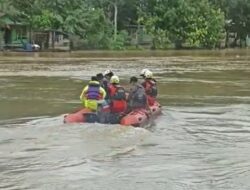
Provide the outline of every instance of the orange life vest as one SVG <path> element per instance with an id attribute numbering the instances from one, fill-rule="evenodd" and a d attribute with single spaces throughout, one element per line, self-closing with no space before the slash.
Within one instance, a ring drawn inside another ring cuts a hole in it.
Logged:
<path id="1" fill-rule="evenodd" d="M 158 91 L 157 93 L 157 88 L 156 81 L 152 79 L 145 79 L 145 80 L 142 84 L 142 85 L 145 89 L 145 93 L 146 91 L 148 105 L 150 106 L 154 105 L 155 101 L 156 101 L 155 99 L 157 95 Z"/>
<path id="2" fill-rule="evenodd" d="M 125 89 L 119 85 L 110 84 L 109 87 L 109 92 L 111 103 L 110 102 L 111 112 L 114 113 L 120 113 L 126 111 L 127 107 L 126 96 Z"/>
<path id="3" fill-rule="evenodd" d="M 147 95 L 152 97 L 156 97 L 158 93 L 157 88 L 156 81 L 152 79 L 146 79 L 142 84 L 142 85 L 145 89 L 145 91 Z"/>

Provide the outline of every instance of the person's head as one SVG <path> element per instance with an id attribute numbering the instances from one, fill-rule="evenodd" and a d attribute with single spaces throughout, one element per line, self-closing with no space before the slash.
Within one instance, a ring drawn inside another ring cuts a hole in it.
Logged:
<path id="1" fill-rule="evenodd" d="M 91 79 L 91 81 L 97 81 L 98 83 L 98 80 L 96 76 L 92 76 Z"/>
<path id="2" fill-rule="evenodd" d="M 103 74 L 102 73 L 98 73 L 96 76 L 97 80 L 100 81 L 104 78 Z"/>
<path id="3" fill-rule="evenodd" d="M 109 69 L 105 71 L 103 75 L 105 75 L 103 76 L 109 79 L 115 74 L 110 70 Z"/>
<path id="4" fill-rule="evenodd" d="M 137 77 L 134 76 L 130 78 L 130 84 L 134 84 L 138 82 L 138 81 Z"/>
<path id="5" fill-rule="evenodd" d="M 113 75 L 110 80 L 110 83 L 115 84 L 119 84 L 119 77 L 115 75 Z"/>
<path id="6" fill-rule="evenodd" d="M 140 74 L 141 77 L 145 78 L 145 73 L 150 70 L 146 68 L 144 70 L 143 68 Z"/>
<path id="7" fill-rule="evenodd" d="M 152 79 L 153 77 L 153 73 L 152 72 L 148 70 L 148 71 L 145 72 L 145 78 L 148 79 Z"/>

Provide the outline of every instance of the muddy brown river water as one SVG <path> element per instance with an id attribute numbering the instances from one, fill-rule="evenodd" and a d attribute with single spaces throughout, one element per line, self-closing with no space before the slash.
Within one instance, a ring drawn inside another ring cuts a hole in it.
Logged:
<path id="1" fill-rule="evenodd" d="M 250 190 L 250 50 L 225 50 L 221 51 L 184 51 L 152 52 L 89 52 L 57 53 L 0 53 L 0 189 L 12 190 L 17 189 L 29 189 L 33 190 L 48 189 L 52 190 L 63 189 L 146 190 L 245 190 Z M 163 107 L 163 114 L 155 121 L 154 125 L 143 128 L 124 127 L 117 125 L 85 124 L 63 124 L 63 115 L 80 107 L 79 96 L 82 89 L 91 76 L 110 68 L 120 77 L 123 84 L 128 87 L 128 81 L 131 75 L 138 75 L 142 68 L 148 68 L 153 71 L 159 86 L 159 100 Z"/>

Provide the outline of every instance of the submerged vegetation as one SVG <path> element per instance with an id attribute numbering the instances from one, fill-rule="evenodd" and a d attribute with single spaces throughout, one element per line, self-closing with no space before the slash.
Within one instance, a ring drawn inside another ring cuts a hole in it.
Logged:
<path id="1" fill-rule="evenodd" d="M 250 0 L 148 0 L 82 0 L 0 0 L 0 13 L 5 14 L 17 20 L 27 23 L 31 30 L 51 30 L 62 31 L 72 37 L 76 35 L 85 48 L 92 49 L 114 49 L 137 48 L 144 47 L 156 49 L 179 48 L 208 48 L 238 46 L 245 46 L 250 29 Z"/>

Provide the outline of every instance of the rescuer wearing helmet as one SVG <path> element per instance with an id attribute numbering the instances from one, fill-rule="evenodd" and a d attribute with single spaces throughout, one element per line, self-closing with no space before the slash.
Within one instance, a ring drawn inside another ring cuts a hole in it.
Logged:
<path id="1" fill-rule="evenodd" d="M 106 92 L 105 100 L 109 103 L 110 99 L 110 94 L 109 96 L 108 88 L 110 84 L 110 81 L 111 77 L 115 74 L 109 69 L 105 71 L 104 70 L 103 76 L 100 82 L 102 87 L 103 87 Z M 100 72 L 98 75 L 101 76 Z M 100 78 L 102 77 L 97 77 Z"/>
<path id="2" fill-rule="evenodd" d="M 105 78 L 109 81 L 110 81 L 111 77 L 115 74 L 109 69 L 105 71 L 104 72 L 103 74 Z"/>
<path id="3" fill-rule="evenodd" d="M 144 80 L 145 78 L 145 73 L 150 70 L 146 68 L 144 70 L 143 68 L 140 74 L 140 75 Z"/>
<path id="4" fill-rule="evenodd" d="M 153 105 L 155 101 L 155 99 L 158 93 L 156 81 L 153 77 L 153 73 L 151 71 L 147 70 L 145 73 L 145 78 L 143 83 L 142 84 L 143 88 L 144 87 L 146 93 L 149 106 Z"/>
<path id="5" fill-rule="evenodd" d="M 125 89 L 119 84 L 120 82 L 119 77 L 115 75 L 113 75 L 110 80 L 110 84 L 108 90 L 108 91 L 110 98 L 110 123 L 114 124 L 115 123 L 119 123 L 120 117 L 127 109 L 126 94 Z"/>

